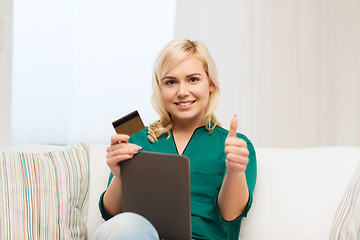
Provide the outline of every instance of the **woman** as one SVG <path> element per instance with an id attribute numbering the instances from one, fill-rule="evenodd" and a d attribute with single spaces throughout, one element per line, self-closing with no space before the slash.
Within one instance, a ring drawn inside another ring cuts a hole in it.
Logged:
<path id="1" fill-rule="evenodd" d="M 121 179 L 119 162 L 132 158 L 139 150 L 187 155 L 191 163 L 191 186 L 192 238 L 197 239 L 238 239 L 239 231 L 242 217 L 246 216 L 252 202 L 252 194 L 255 186 L 256 176 L 256 160 L 254 146 L 244 135 L 236 133 L 237 125 L 237 116 L 233 117 L 230 124 L 230 131 L 223 129 L 214 114 L 219 98 L 219 84 L 215 64 L 206 47 L 202 42 L 180 39 L 168 43 L 163 49 L 157 59 L 153 79 L 153 89 L 152 102 L 155 109 L 160 114 L 160 119 L 145 129 L 129 137 L 121 134 L 112 136 L 111 143 L 107 150 L 107 163 L 111 171 L 108 188 L 102 195 L 99 202 L 100 210 L 105 220 L 122 212 Z"/>

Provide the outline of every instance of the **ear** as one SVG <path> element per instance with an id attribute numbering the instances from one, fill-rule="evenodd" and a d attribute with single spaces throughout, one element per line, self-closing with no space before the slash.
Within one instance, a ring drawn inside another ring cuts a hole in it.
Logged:
<path id="1" fill-rule="evenodd" d="M 215 86 L 214 85 L 210 83 L 209 92 L 213 92 L 215 90 Z"/>

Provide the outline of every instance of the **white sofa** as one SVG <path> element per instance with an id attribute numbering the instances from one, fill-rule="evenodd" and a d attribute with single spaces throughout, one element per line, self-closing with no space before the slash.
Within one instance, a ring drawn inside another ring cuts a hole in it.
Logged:
<path id="1" fill-rule="evenodd" d="M 312 239 L 316 240 L 329 239 L 334 217 L 338 207 L 357 166 L 360 161 L 360 147 L 321 147 L 317 148 L 293 149 L 256 148 L 258 169 L 258 176 L 254 194 L 253 204 L 247 218 L 243 220 L 239 238 L 243 240 L 288 239 Z M 106 187 L 109 172 L 105 162 L 106 146 L 100 145 L 92 145 L 90 149 L 90 175 L 90 189 L 88 230 L 90 237 L 102 221 L 97 207 L 99 195 Z"/>
<path id="2" fill-rule="evenodd" d="M 335 213 L 343 197 L 349 183 L 360 160 L 360 147 L 321 147 L 317 148 L 295 149 L 256 148 L 258 172 L 253 204 L 247 218 L 243 220 L 239 238 L 243 240 L 284 239 L 312 239 L 316 240 L 329 239 Z M 90 180 L 88 217 L 87 226 L 89 238 L 103 221 L 98 210 L 98 204 L 99 196 L 106 187 L 109 173 L 105 160 L 107 145 L 90 145 Z M 11 149 L 30 152 L 34 149 L 38 153 L 42 148 L 41 146 L 22 146 Z M 42 149 L 49 151 L 48 146 Z"/>

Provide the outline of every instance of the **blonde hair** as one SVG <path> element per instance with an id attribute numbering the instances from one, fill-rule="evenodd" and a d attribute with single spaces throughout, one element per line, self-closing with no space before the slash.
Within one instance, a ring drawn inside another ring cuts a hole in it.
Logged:
<path id="1" fill-rule="evenodd" d="M 205 111 L 203 122 L 207 129 L 211 133 L 217 125 L 220 126 L 220 124 L 216 118 L 214 112 L 217 106 L 220 95 L 219 82 L 215 63 L 204 43 L 200 41 L 191 41 L 187 39 L 177 39 L 179 40 L 174 40 L 166 44 L 158 56 L 155 62 L 152 84 L 152 96 L 151 101 L 154 108 L 160 116 L 159 120 L 152 123 L 148 128 L 148 138 L 150 142 L 155 142 L 160 136 L 166 132 L 170 135 L 169 132 L 173 125 L 170 114 L 165 108 L 163 100 L 161 95 L 160 84 L 162 78 L 185 59 L 191 56 L 196 56 L 203 62 L 204 68 L 211 85 L 214 86 L 214 90 L 210 92 L 209 101 Z"/>

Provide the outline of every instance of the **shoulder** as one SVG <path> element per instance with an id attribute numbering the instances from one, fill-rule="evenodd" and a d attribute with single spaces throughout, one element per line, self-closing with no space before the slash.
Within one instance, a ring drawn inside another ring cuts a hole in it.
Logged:
<path id="1" fill-rule="evenodd" d="M 228 134 L 229 131 L 223 128 L 224 127 L 216 126 L 211 134 L 219 135 L 220 136 L 224 136 L 226 138 Z"/>

